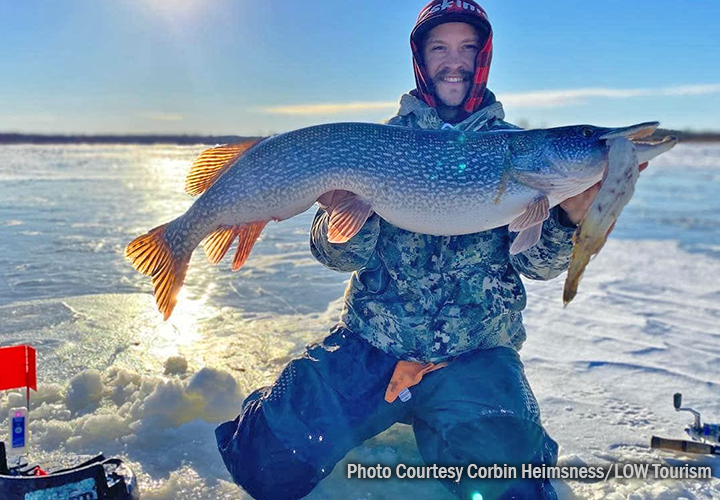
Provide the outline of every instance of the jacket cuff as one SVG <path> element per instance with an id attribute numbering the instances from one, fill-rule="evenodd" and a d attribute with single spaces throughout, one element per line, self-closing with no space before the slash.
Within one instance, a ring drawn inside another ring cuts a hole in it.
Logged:
<path id="1" fill-rule="evenodd" d="M 578 226 L 578 224 L 574 223 L 569 217 L 567 213 L 563 208 L 558 205 L 557 208 L 557 219 L 558 223 L 561 227 L 575 230 Z"/>

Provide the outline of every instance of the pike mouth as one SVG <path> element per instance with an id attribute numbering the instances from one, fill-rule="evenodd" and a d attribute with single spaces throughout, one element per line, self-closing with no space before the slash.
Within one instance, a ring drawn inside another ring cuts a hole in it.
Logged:
<path id="1" fill-rule="evenodd" d="M 624 137 L 633 141 L 650 135 L 659 127 L 659 122 L 645 122 L 627 127 L 615 128 L 599 137 L 600 140 L 606 140 L 615 138 Z"/>
<path id="2" fill-rule="evenodd" d="M 638 145 L 647 147 L 662 146 L 672 143 L 674 147 L 674 145 L 679 142 L 678 136 L 666 136 L 659 140 L 643 140 L 643 141 L 632 139 L 632 141 L 637 147 Z"/>
<path id="3" fill-rule="evenodd" d="M 631 141 L 634 143 L 638 160 L 640 164 L 648 161 L 653 158 L 670 150 L 679 142 L 677 137 L 673 136 L 668 136 L 658 141 Z"/>
<path id="4" fill-rule="evenodd" d="M 643 141 L 639 140 L 652 134 L 659 127 L 659 122 L 646 122 L 626 127 L 611 129 L 600 137 L 601 140 L 608 140 L 623 137 L 628 139 L 634 143 L 639 163 L 644 163 L 657 156 L 672 149 L 678 142 L 678 138 L 674 136 L 667 136 L 660 140 L 647 140 Z"/>

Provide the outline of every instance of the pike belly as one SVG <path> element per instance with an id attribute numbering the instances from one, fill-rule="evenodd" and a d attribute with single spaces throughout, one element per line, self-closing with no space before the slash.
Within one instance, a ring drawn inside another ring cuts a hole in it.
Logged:
<path id="1" fill-rule="evenodd" d="M 493 200 L 483 196 L 472 198 L 467 197 L 441 200 L 435 206 L 420 207 L 416 204 L 407 202 L 391 204 L 373 204 L 373 210 L 384 219 L 396 226 L 403 229 L 415 232 L 439 236 L 446 236 L 468 234 L 484 231 L 503 226 L 508 224 L 522 213 L 535 196 L 534 192 L 528 189 L 519 189 L 514 193 L 502 195 L 500 202 L 496 204 Z"/>

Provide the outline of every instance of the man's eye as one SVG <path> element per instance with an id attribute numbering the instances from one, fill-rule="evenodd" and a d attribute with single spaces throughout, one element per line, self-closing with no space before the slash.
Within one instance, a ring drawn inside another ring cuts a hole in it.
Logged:
<path id="1" fill-rule="evenodd" d="M 468 50 L 475 50 L 475 51 L 479 50 L 478 46 L 473 44 L 469 45 L 467 45 L 464 47 Z"/>
<path id="2" fill-rule="evenodd" d="M 435 46 L 431 48 L 432 51 L 436 51 L 443 50 L 444 48 L 444 46 Z"/>

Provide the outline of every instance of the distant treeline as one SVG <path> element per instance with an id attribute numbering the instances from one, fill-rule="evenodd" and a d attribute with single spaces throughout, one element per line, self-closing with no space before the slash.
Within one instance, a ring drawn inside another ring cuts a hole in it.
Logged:
<path id="1" fill-rule="evenodd" d="M 652 139 L 661 139 L 666 136 L 673 135 L 677 137 L 682 142 L 720 142 L 720 132 L 708 132 L 683 131 L 664 129 L 658 129 L 649 137 Z"/>
<path id="2" fill-rule="evenodd" d="M 0 144 L 139 144 L 143 145 L 160 144 L 190 145 L 201 144 L 207 144 L 211 145 L 220 144 L 235 143 L 258 138 L 259 137 L 225 136 L 181 135 L 52 135 L 9 133 L 0 133 Z"/>
<path id="3" fill-rule="evenodd" d="M 0 144 L 143 144 L 147 145 L 154 144 L 166 144 L 187 145 L 204 144 L 209 145 L 235 143 L 258 138 L 260 137 L 229 136 L 177 135 L 53 135 L 6 133 L 0 133 Z M 649 138 L 660 139 L 669 135 L 675 135 L 683 142 L 720 142 L 720 132 L 706 132 L 682 131 L 663 129 L 659 129 Z"/>

